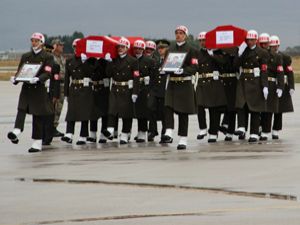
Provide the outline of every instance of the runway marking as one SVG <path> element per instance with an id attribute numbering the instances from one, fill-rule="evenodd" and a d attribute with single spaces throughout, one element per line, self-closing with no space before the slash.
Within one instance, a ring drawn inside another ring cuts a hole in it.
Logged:
<path id="1" fill-rule="evenodd" d="M 147 214 L 137 214 L 131 215 L 109 216 L 98 217 L 80 218 L 73 219 L 57 220 L 53 220 L 41 221 L 37 222 L 23 223 L 24 225 L 35 224 L 41 224 L 39 225 L 47 224 L 68 223 L 73 222 L 71 223 L 82 222 L 107 221 L 110 220 L 118 220 L 137 219 L 144 218 L 167 217 L 174 217 L 197 216 L 202 216 L 206 215 L 215 214 L 235 212 L 249 212 L 265 210 L 288 209 L 300 209 L 300 205 L 282 205 L 280 206 L 261 207 L 245 208 L 235 208 L 215 209 L 203 210 L 196 212 L 174 213 L 169 213 Z"/>
<path id="2" fill-rule="evenodd" d="M 179 185 L 163 184 L 141 183 L 131 182 L 116 182 L 112 181 L 92 180 L 85 180 L 65 179 L 43 178 L 17 178 L 16 180 L 24 182 L 52 183 L 57 183 L 80 184 L 94 184 L 107 185 L 122 186 L 126 186 L 144 188 L 153 188 L 170 189 L 187 190 L 191 190 L 205 192 L 220 194 L 248 197 L 256 198 L 273 199 L 289 201 L 297 201 L 297 196 L 286 194 L 271 193 L 263 192 L 256 192 L 238 191 L 230 190 L 223 188 L 202 187 L 192 186 Z"/>

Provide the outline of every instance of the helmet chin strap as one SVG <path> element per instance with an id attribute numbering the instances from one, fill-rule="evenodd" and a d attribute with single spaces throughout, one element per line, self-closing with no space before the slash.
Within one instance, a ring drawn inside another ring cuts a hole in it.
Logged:
<path id="1" fill-rule="evenodd" d="M 34 47 L 32 47 L 33 51 L 37 54 L 38 53 L 42 50 L 42 42 L 40 42 L 38 46 Z"/>

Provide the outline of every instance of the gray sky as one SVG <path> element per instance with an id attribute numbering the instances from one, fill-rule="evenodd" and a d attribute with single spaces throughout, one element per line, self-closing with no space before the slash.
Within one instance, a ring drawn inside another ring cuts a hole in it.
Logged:
<path id="1" fill-rule="evenodd" d="M 271 34 L 276 34 L 280 37 L 282 44 L 282 50 L 289 46 L 300 45 L 300 0 L 272 0 L 268 1 L 254 0 L 205 0 L 171 0 L 167 1 L 157 0 L 118 0 L 90 0 L 86 1 L 80 0 L 0 0 L 0 50 L 6 50 L 11 48 L 18 49 L 27 49 L 29 45 L 29 38 L 32 32 L 38 31 L 49 35 L 70 34 L 77 30 L 82 32 L 86 35 L 105 35 L 109 34 L 116 35 L 137 35 L 145 37 L 162 38 L 174 38 L 174 28 L 178 25 L 182 24 L 187 26 L 191 34 L 196 35 L 201 31 L 207 31 L 212 29 L 219 25 L 231 24 L 247 29 L 256 29 L 259 33 L 264 32 Z"/>

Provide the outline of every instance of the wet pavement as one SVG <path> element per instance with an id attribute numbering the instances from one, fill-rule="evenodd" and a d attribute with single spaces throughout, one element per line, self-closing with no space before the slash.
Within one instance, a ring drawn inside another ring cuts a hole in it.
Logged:
<path id="1" fill-rule="evenodd" d="M 176 148 L 178 138 L 172 144 L 163 146 L 156 143 L 137 144 L 132 141 L 128 146 L 119 146 L 116 141 L 105 145 L 92 144 L 82 147 L 63 143 L 57 139 L 41 153 L 29 154 L 27 150 L 31 144 L 31 116 L 27 117 L 25 128 L 18 145 L 12 145 L 6 137 L 7 130 L 12 130 L 20 86 L 11 86 L 9 82 L 0 82 L 0 106 L 0 224 L 75 224 L 126 225 L 173 224 L 246 225 L 250 224 L 279 225 L 300 224 L 300 152 L 299 148 L 300 118 L 299 114 L 295 113 L 284 115 L 284 131 L 280 135 L 281 140 L 249 144 L 245 141 L 234 140 L 231 144 L 223 142 L 224 136 L 220 135 L 218 143 L 208 145 L 207 140 L 196 141 L 198 123 L 195 116 L 190 117 L 189 140 L 188 151 L 178 152 Z M 294 105 L 297 113 L 300 106 L 300 93 L 296 92 L 294 98 Z M 64 117 L 66 111 L 64 107 L 59 130 L 65 130 Z M 136 130 L 136 124 L 133 125 L 133 137 Z M 77 124 L 76 134 L 80 128 Z"/>

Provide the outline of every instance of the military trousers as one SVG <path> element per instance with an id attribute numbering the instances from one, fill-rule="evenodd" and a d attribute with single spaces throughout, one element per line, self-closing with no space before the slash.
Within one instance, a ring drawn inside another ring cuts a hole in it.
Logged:
<path id="1" fill-rule="evenodd" d="M 132 118 L 122 118 L 122 123 L 123 121 L 122 128 L 122 133 L 129 133 L 131 132 L 132 124 Z M 118 117 L 111 115 L 109 115 L 108 118 L 108 122 L 107 127 L 112 127 L 116 128 L 117 125 L 118 127 Z"/>
<path id="2" fill-rule="evenodd" d="M 137 119 L 138 125 L 138 131 L 145 132 L 148 130 L 148 120 L 146 119 Z"/>
<path id="3" fill-rule="evenodd" d="M 197 114 L 198 122 L 200 130 L 205 129 L 207 128 L 206 119 L 206 112 L 204 107 L 202 106 L 198 106 L 198 112 Z"/>
<path id="4" fill-rule="evenodd" d="M 247 131 L 248 121 L 248 115 L 250 112 L 250 134 L 254 134 L 259 135 L 260 118 L 260 114 L 261 113 L 257 112 L 250 111 L 246 103 L 245 106 L 244 105 L 243 109 L 239 109 L 238 115 L 239 117 L 238 122 L 239 120 L 239 127 L 245 127 Z"/>
<path id="5" fill-rule="evenodd" d="M 189 118 L 187 117 L 190 116 L 186 113 L 182 113 L 178 112 L 178 121 L 179 119 L 178 126 L 178 135 L 181 136 L 186 137 L 188 134 L 188 122 Z M 174 111 L 172 108 L 168 107 L 166 107 L 165 110 L 165 115 L 166 129 L 174 129 Z"/>
<path id="6" fill-rule="evenodd" d="M 107 126 L 108 118 L 107 116 L 103 116 L 102 118 L 101 116 L 101 132 L 105 131 L 106 129 L 107 131 Z M 93 120 L 91 121 L 90 122 L 90 131 L 95 132 L 97 132 L 98 128 L 98 120 Z"/>
<path id="7" fill-rule="evenodd" d="M 269 112 L 262 112 L 261 115 L 261 120 L 262 132 L 265 133 L 270 133 L 271 131 L 272 121 L 272 117 L 273 113 Z"/>
<path id="8" fill-rule="evenodd" d="M 53 138 L 53 134 L 54 128 L 53 124 L 54 120 L 54 114 L 50 115 L 44 117 L 43 126 L 43 142 L 46 142 L 51 143 L 51 142 Z"/>
<path id="9" fill-rule="evenodd" d="M 43 128 L 45 121 L 48 118 L 45 116 L 40 116 L 32 115 L 32 139 L 37 140 L 42 140 L 43 138 Z"/>
<path id="10" fill-rule="evenodd" d="M 227 125 L 228 126 L 227 131 L 227 133 L 232 134 L 234 134 L 235 130 L 236 120 L 236 112 L 234 111 L 226 111 L 224 114 L 223 119 L 221 124 L 223 125 Z"/>
<path id="11" fill-rule="evenodd" d="M 274 116 L 273 125 L 272 129 L 277 131 L 282 130 L 282 115 L 284 114 L 280 113 L 275 113 Z"/>
<path id="12" fill-rule="evenodd" d="M 88 121 L 81 121 L 80 137 L 88 137 Z M 69 133 L 74 134 L 75 128 L 75 121 L 67 121 L 67 126 L 66 133 Z"/>
<path id="13" fill-rule="evenodd" d="M 18 110 L 15 122 L 14 128 L 18 128 L 19 129 L 23 132 L 24 128 L 24 126 L 26 115 L 26 111 L 22 110 Z"/>
<path id="14" fill-rule="evenodd" d="M 209 110 L 209 134 L 213 135 L 217 135 L 218 134 L 220 122 L 221 112 L 219 107 L 210 107 Z"/>

